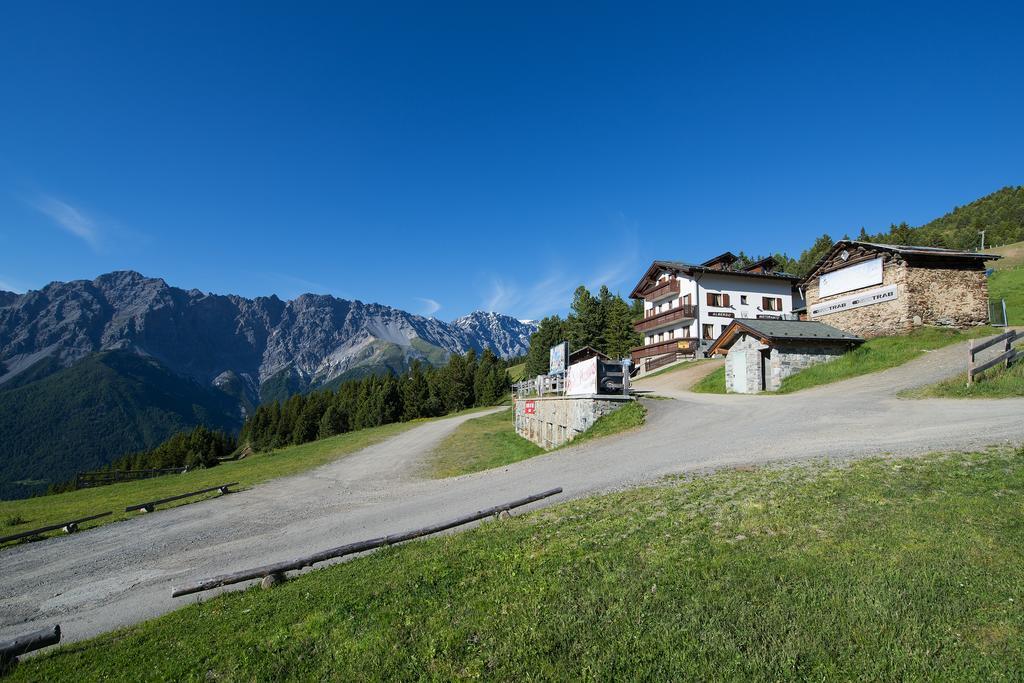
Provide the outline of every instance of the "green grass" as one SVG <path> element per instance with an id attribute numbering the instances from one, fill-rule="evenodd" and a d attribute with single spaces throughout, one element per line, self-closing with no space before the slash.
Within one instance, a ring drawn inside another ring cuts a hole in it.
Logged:
<path id="1" fill-rule="evenodd" d="M 726 393 L 725 378 L 725 367 L 723 366 L 710 373 L 693 385 L 690 390 L 697 393 L 718 393 L 722 394 Z"/>
<path id="2" fill-rule="evenodd" d="M 507 370 L 510 381 L 515 382 L 521 381 L 524 377 L 525 374 L 526 362 L 508 367 Z"/>
<path id="3" fill-rule="evenodd" d="M 547 452 L 542 448 L 515 433 L 513 411 L 503 411 L 494 414 L 468 420 L 463 423 L 436 448 L 431 459 L 428 472 L 433 478 L 446 478 L 508 465 Z M 560 448 L 564 448 L 640 427 L 644 423 L 646 409 L 638 403 L 631 402 L 613 413 L 599 418 L 590 429 Z"/>
<path id="4" fill-rule="evenodd" d="M 875 338 L 867 341 L 859 347 L 835 360 L 813 366 L 784 379 L 778 392 L 783 394 L 844 380 L 901 365 L 919 356 L 925 352 L 970 339 L 999 333 L 994 328 L 984 327 L 963 330 L 923 327 L 905 335 Z M 725 372 L 723 367 L 712 373 L 695 385 L 692 390 L 701 393 L 725 393 Z"/>
<path id="5" fill-rule="evenodd" d="M 656 377 L 661 375 L 692 368 L 712 361 L 713 359 L 703 358 L 705 359 L 698 359 L 682 362 L 676 365 L 659 370 L 644 376 L 641 380 L 644 380 Z"/>
<path id="6" fill-rule="evenodd" d="M 304 575 L 270 591 L 250 590 L 226 594 L 129 628 L 26 660 L 12 673 L 11 681 L 76 680 L 423 680 L 1021 680 L 1024 675 L 1024 453 L 1005 448 L 982 453 L 934 455 L 916 459 L 859 461 L 844 467 L 823 465 L 736 470 L 576 501 L 456 534 L 400 546 Z"/>
<path id="7" fill-rule="evenodd" d="M 978 376 L 973 384 L 968 384 L 966 372 L 954 377 L 929 386 L 903 392 L 899 395 L 906 398 L 1001 398 L 1024 397 L 1024 361 L 1018 361 L 1009 368 L 999 366 L 988 370 Z"/>
<path id="8" fill-rule="evenodd" d="M 244 489 L 267 480 L 296 474 L 322 465 L 398 434 L 424 421 L 418 420 L 361 430 L 305 444 L 250 456 L 244 459 L 186 473 L 80 490 L 54 495 L 17 500 L 0 500 L 0 519 L 20 519 L 20 524 L 8 524 L 1 536 L 112 510 L 113 515 L 81 525 L 82 530 L 117 521 L 139 514 L 123 512 L 126 506 L 235 481 Z M 167 504 L 156 510 L 188 504 L 219 495 L 212 493 Z M 14 541 L 0 546 L 4 548 L 21 541 Z M 43 536 L 62 534 L 57 531 Z"/>
<path id="9" fill-rule="evenodd" d="M 1013 325 L 1024 325 L 1024 267 L 1019 266 L 1015 268 L 999 270 L 993 273 L 989 280 L 989 292 L 990 300 L 997 301 L 1002 298 L 1006 301 L 1008 324 Z"/>
<path id="10" fill-rule="evenodd" d="M 512 409 L 465 421 L 438 445 L 430 459 L 429 474 L 435 478 L 446 478 L 506 465 L 544 453 L 543 449 L 515 433 Z"/>

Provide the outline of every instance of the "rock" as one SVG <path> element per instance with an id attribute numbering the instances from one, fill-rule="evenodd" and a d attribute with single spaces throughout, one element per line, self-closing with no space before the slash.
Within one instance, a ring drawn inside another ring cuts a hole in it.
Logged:
<path id="1" fill-rule="evenodd" d="M 260 583 L 261 589 L 268 590 L 275 586 L 283 583 L 286 581 L 286 577 L 282 574 L 271 574 L 264 577 L 263 578 Z"/>

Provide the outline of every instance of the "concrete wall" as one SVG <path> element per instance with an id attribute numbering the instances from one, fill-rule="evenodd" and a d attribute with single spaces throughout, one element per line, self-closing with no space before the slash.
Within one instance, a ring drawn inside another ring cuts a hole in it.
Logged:
<path id="1" fill-rule="evenodd" d="M 554 448 L 571 440 L 588 429 L 601 417 L 611 413 L 625 405 L 633 399 L 621 396 L 599 396 L 590 397 L 566 397 L 558 396 L 527 399 L 516 399 L 515 404 L 515 426 L 517 434 L 546 449 Z M 526 413 L 528 404 L 532 404 L 533 414 Z"/>
<path id="2" fill-rule="evenodd" d="M 819 296 L 818 279 L 808 282 L 806 294 L 808 308 L 821 302 L 827 302 L 888 285 L 897 285 L 897 299 L 850 310 L 816 316 L 810 318 L 865 338 L 903 334 L 920 325 L 948 326 L 960 328 L 986 324 L 988 320 L 988 297 L 987 280 L 983 271 L 948 268 L 925 268 L 889 258 L 884 264 L 882 284 L 823 298 Z"/>
<path id="3" fill-rule="evenodd" d="M 765 382 L 767 391 L 777 391 L 781 386 L 783 379 L 808 367 L 837 358 L 847 351 L 847 346 L 827 345 L 819 345 L 804 343 L 782 344 L 776 347 L 768 347 L 752 336 L 744 335 L 731 346 L 726 358 L 726 390 L 735 393 L 758 393 L 762 391 L 761 384 L 762 362 L 765 362 Z"/>

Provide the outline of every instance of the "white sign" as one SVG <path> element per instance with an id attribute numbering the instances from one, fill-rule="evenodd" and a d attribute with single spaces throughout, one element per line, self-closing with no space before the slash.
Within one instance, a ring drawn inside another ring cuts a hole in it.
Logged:
<path id="1" fill-rule="evenodd" d="M 597 367 L 598 359 L 594 357 L 587 360 L 574 364 L 569 367 L 566 375 L 565 388 L 566 395 L 591 395 L 597 393 L 598 376 Z"/>
<path id="2" fill-rule="evenodd" d="M 819 294 L 822 298 L 849 291 L 883 283 L 883 257 L 878 258 L 848 266 L 819 276 Z"/>
<path id="3" fill-rule="evenodd" d="M 809 311 L 812 318 L 823 316 L 843 311 L 894 300 L 897 298 L 897 285 L 889 285 L 884 287 L 873 289 L 860 294 L 817 304 L 810 307 Z"/>

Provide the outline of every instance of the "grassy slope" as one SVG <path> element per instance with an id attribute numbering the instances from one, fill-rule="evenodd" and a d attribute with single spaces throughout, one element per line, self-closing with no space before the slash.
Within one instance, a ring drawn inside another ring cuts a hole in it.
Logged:
<path id="1" fill-rule="evenodd" d="M 973 384 L 968 384 L 966 372 L 953 377 L 935 384 L 901 393 L 901 396 L 908 398 L 995 398 L 1024 397 L 1024 361 L 1018 361 L 1008 369 L 1000 366 L 988 370 L 978 377 Z"/>
<path id="2" fill-rule="evenodd" d="M 526 362 L 508 367 L 507 369 L 507 373 L 511 382 L 516 382 L 521 381 L 525 374 Z"/>
<path id="3" fill-rule="evenodd" d="M 985 251 L 1003 256 L 1001 260 L 995 261 L 990 264 L 995 270 L 989 281 L 989 294 L 991 300 L 1006 299 L 1009 324 L 1014 325 L 1024 325 L 1024 241 Z"/>
<path id="4" fill-rule="evenodd" d="M 996 330 L 986 327 L 960 331 L 927 327 L 918 329 L 906 335 L 870 339 L 858 348 L 835 360 L 810 367 L 783 380 L 782 387 L 777 393 L 790 393 L 812 387 L 835 382 L 901 365 L 919 356 L 927 350 L 932 350 L 969 339 L 994 334 Z M 725 393 L 725 373 L 723 367 L 695 385 L 692 390 L 702 393 Z"/>
<path id="5" fill-rule="evenodd" d="M 512 409 L 466 421 L 444 440 L 435 450 L 431 460 L 429 474 L 435 478 L 445 478 L 506 465 L 544 453 L 544 449 L 515 434 Z"/>
<path id="6" fill-rule="evenodd" d="M 361 430 L 305 444 L 254 455 L 238 461 L 224 463 L 213 468 L 197 470 L 185 474 L 164 476 L 151 479 L 80 490 L 61 494 L 20 500 L 0 501 L 0 536 L 111 510 L 114 515 L 82 525 L 84 529 L 120 520 L 138 513 L 123 513 L 125 506 L 238 480 L 243 488 L 271 479 L 295 474 L 322 465 L 398 434 L 424 421 L 417 420 Z M 187 504 L 218 495 L 214 493 L 171 503 L 167 507 Z M 23 520 L 18 525 L 8 525 L 11 518 Z M 59 535 L 59 531 L 47 535 Z"/>
<path id="7" fill-rule="evenodd" d="M 697 360 L 685 361 L 677 364 L 654 372 L 643 376 L 642 380 L 650 379 L 658 376 L 692 368 L 698 365 L 709 362 L 713 359 L 695 359 Z"/>
<path id="8" fill-rule="evenodd" d="M 268 592 L 253 590 L 222 595 L 143 624 L 22 662 L 11 680 L 355 680 L 360 679 L 759 680 L 1020 680 L 1024 675 L 1024 533 L 1020 503 L 1024 494 L 1024 452 L 1005 449 L 970 455 L 936 455 L 918 459 L 861 461 L 842 468 L 815 466 L 723 472 L 703 478 L 576 501 L 458 534 L 397 547 L 306 575 Z"/>
<path id="9" fill-rule="evenodd" d="M 503 466 L 545 453 L 544 449 L 515 434 L 513 411 L 503 411 L 498 413 L 466 421 L 461 425 L 435 449 L 429 472 L 430 476 L 437 478 L 451 477 Z M 591 428 L 563 447 L 580 444 L 584 442 L 637 428 L 644 423 L 646 411 L 639 403 L 632 403 L 611 414 L 598 419 Z"/>

